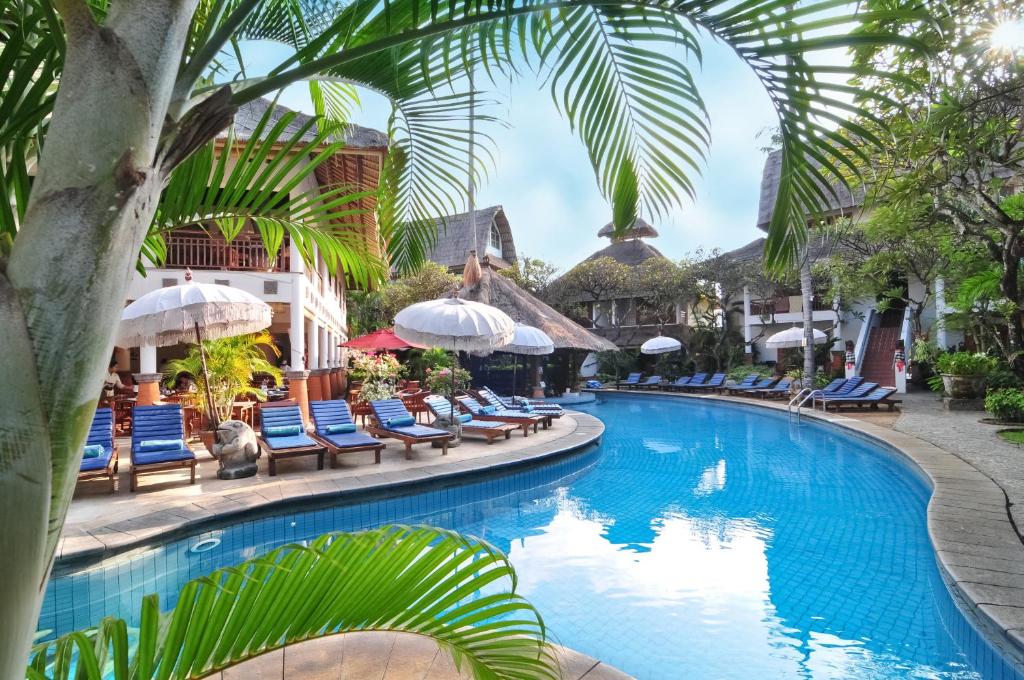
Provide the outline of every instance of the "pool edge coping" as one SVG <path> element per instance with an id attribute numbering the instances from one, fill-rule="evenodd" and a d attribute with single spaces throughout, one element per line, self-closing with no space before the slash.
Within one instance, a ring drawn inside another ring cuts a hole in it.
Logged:
<path id="1" fill-rule="evenodd" d="M 1003 489 L 990 477 L 957 455 L 913 435 L 866 422 L 840 414 L 824 413 L 804 409 L 801 416 L 842 428 L 881 443 L 911 465 L 931 488 L 927 509 L 927 529 L 940 573 L 951 595 L 968 619 L 991 644 L 1024 672 L 1024 540 L 1009 514 L 1009 501 Z M 732 396 L 644 390 L 594 389 L 597 394 L 617 394 L 724 402 L 736 405 L 788 413 L 787 404 Z M 1019 583 L 1010 586 L 1004 585 L 1008 579 Z"/>
<path id="2" fill-rule="evenodd" d="M 195 505 L 192 497 L 175 509 L 180 512 L 190 511 L 191 516 L 173 514 L 174 509 L 160 508 L 134 518 L 137 529 L 126 530 L 112 525 L 123 525 L 123 521 L 89 524 L 77 523 L 69 527 L 81 535 L 61 535 L 54 567 L 65 567 L 78 563 L 99 561 L 151 545 L 163 536 L 175 535 L 216 522 L 243 519 L 246 513 L 332 500 L 352 500 L 391 490 L 411 491 L 417 486 L 500 471 L 531 464 L 578 451 L 600 442 L 605 430 L 604 422 L 589 414 L 567 410 L 567 414 L 573 421 L 573 427 L 557 438 L 544 442 L 457 461 L 443 461 L 382 473 L 367 468 L 367 474 L 318 480 L 315 475 L 290 478 L 274 478 L 277 486 L 281 487 L 281 498 L 267 499 L 255 489 L 233 488 L 209 495 L 205 507 Z M 181 520 L 167 523 L 168 513 Z M 159 519 L 158 526 L 146 526 L 149 521 Z M 381 478 L 368 483 L 363 480 L 370 477 Z M 316 488 L 318 482 L 326 483 Z"/>

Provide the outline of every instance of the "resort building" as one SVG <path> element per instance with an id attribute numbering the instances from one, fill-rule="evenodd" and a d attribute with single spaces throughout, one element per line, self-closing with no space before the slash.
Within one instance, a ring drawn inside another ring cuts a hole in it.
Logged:
<path id="1" fill-rule="evenodd" d="M 502 205 L 497 205 L 475 210 L 471 221 L 469 212 L 437 218 L 437 238 L 433 248 L 427 255 L 426 259 L 449 268 L 452 273 L 461 274 L 470 251 L 475 249 L 481 264 L 497 271 L 511 267 L 517 261 L 517 252 L 511 227 Z"/>
<path id="2" fill-rule="evenodd" d="M 615 294 L 601 297 L 585 296 L 577 300 L 584 305 L 583 319 L 578 319 L 594 333 L 610 341 L 620 348 L 630 348 L 639 346 L 645 341 L 662 333 L 684 341 L 689 332 L 687 307 L 683 300 L 676 306 L 673 322 L 662 326 L 646 310 L 642 296 L 624 296 Z M 588 262 L 606 258 L 635 270 L 651 258 L 668 259 L 660 251 L 645 240 L 658 237 L 658 231 L 642 218 L 638 218 L 624 236 L 616 237 L 611 222 L 597 232 L 598 238 L 607 238 L 611 241 L 609 245 L 591 254 L 582 262 Z"/>
<path id="3" fill-rule="evenodd" d="M 193 281 L 238 287 L 266 301 L 273 310 L 273 323 L 269 329 L 282 353 L 281 364 L 296 369 L 324 370 L 338 366 L 341 358 L 339 344 L 347 340 L 344 278 L 329 270 L 323 258 L 317 255 L 315 266 L 309 266 L 286 234 L 278 255 L 270 259 L 260 237 L 249 224 L 229 244 L 218 231 L 198 225 L 166 234 L 166 261 L 160 266 L 146 266 L 144 274 L 135 272 L 129 287 L 127 303 L 154 289 L 184 283 L 186 269 L 191 269 Z M 345 131 L 345 147 L 318 168 L 315 175 L 292 189 L 294 195 L 341 185 L 370 189 L 376 188 L 389 143 L 385 133 L 351 124 Z M 120 371 L 145 376 L 143 380 L 155 378 L 164 360 L 184 355 L 184 346 L 160 348 L 149 346 L 138 348 L 117 348 L 114 355 Z M 271 104 L 266 100 L 258 100 L 239 109 L 235 121 L 236 142 L 245 143 Z M 368 197 L 360 200 L 361 219 L 367 240 L 372 244 L 378 243 L 374 198 Z M 300 113 L 289 125 L 290 131 L 298 131 L 309 118 Z M 284 115 L 288 110 L 278 105 L 273 115 Z"/>
<path id="4" fill-rule="evenodd" d="M 895 303 L 883 313 L 877 312 L 878 300 L 869 298 L 850 300 L 827 299 L 823 290 L 813 294 L 812 311 L 814 327 L 836 338 L 832 349 L 834 365 L 842 365 L 847 341 L 854 343 L 857 374 L 886 386 L 894 383 L 893 356 L 899 341 L 903 340 L 908 352 L 912 344 L 910 309 Z M 803 322 L 803 308 L 801 291 L 798 284 L 792 288 L 777 288 L 769 298 L 757 294 L 755 285 L 744 286 L 739 324 L 743 328 L 746 355 L 753 362 L 786 361 L 786 353 L 795 350 L 779 350 L 765 346 L 765 342 L 772 334 Z M 763 172 L 756 228 L 767 232 L 778 191 L 781 172 L 781 151 L 769 153 Z M 941 279 L 931 283 L 935 292 L 932 303 L 921 312 L 922 325 L 942 349 L 962 340 L 961 334 L 945 329 L 942 318 L 945 311 L 944 288 Z M 851 218 L 855 220 L 863 216 L 863 194 L 854 195 L 843 187 L 837 187 L 836 196 L 831 196 L 825 219 Z M 724 255 L 738 263 L 760 262 L 763 256 L 765 239 L 761 237 Z M 813 230 L 808 243 L 807 255 L 812 264 L 830 258 L 835 252 L 836 245 L 815 236 Z M 901 272 L 892 272 L 892 286 L 905 286 L 908 299 L 920 299 L 924 283 Z"/>

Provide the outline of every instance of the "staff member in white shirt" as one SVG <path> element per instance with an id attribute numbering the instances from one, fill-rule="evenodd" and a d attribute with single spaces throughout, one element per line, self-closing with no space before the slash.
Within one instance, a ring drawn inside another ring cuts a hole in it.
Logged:
<path id="1" fill-rule="evenodd" d="M 116 390 L 124 387 L 124 386 L 117 372 L 117 362 L 113 362 L 109 365 L 108 374 L 104 380 L 103 389 L 103 393 L 105 397 L 110 398 L 114 396 Z"/>

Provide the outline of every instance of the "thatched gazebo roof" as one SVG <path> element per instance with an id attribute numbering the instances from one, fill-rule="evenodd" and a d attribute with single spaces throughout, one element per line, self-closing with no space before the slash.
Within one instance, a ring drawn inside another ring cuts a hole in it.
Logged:
<path id="1" fill-rule="evenodd" d="M 659 235 L 658 231 L 650 224 L 638 216 L 632 224 L 621 237 L 614 237 L 614 224 L 610 222 L 600 229 L 598 233 L 598 237 L 609 237 L 615 240 L 645 238 L 653 238 Z"/>
<path id="2" fill-rule="evenodd" d="M 516 283 L 487 266 L 482 266 L 479 281 L 463 287 L 459 294 L 461 298 L 491 305 L 500 309 L 517 321 L 541 329 L 551 338 L 556 349 L 568 348 L 590 351 L 611 351 L 619 349 L 615 344 L 590 332 L 519 287 Z"/>

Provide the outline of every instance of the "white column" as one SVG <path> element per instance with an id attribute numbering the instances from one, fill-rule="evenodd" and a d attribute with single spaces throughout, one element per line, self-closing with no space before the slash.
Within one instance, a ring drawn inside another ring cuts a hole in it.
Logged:
<path id="1" fill-rule="evenodd" d="M 328 330 L 327 335 L 327 340 L 326 367 L 331 369 L 334 365 L 334 357 L 337 341 L 333 331 Z"/>
<path id="2" fill-rule="evenodd" d="M 318 321 L 315 317 L 309 320 L 309 332 L 308 337 L 309 341 L 308 352 L 308 366 L 310 370 L 316 369 L 320 368 L 320 326 Z"/>
<path id="3" fill-rule="evenodd" d="M 936 333 L 936 342 L 940 350 L 945 350 L 948 345 L 947 332 L 945 319 L 946 309 L 944 282 L 944 278 L 937 277 L 934 284 L 935 290 Z"/>
<path id="4" fill-rule="evenodd" d="M 304 287 L 306 283 L 305 277 L 301 272 L 292 277 L 292 293 L 290 303 L 290 322 L 289 331 L 290 351 L 289 364 L 293 371 L 305 370 L 303 364 L 303 356 L 305 352 L 305 323 L 303 311 L 304 303 Z"/>
<path id="5" fill-rule="evenodd" d="M 752 354 L 752 331 L 750 319 L 751 315 L 751 295 L 748 287 L 744 285 L 743 292 L 743 304 L 744 326 L 745 353 Z"/>
<path id="6" fill-rule="evenodd" d="M 140 348 L 140 373 L 145 374 L 153 374 L 157 373 L 157 349 L 155 345 L 142 345 Z"/>
<path id="7" fill-rule="evenodd" d="M 319 363 L 318 368 L 324 369 L 328 367 L 329 353 L 328 332 L 326 326 L 321 326 L 319 332 L 320 351 L 319 354 Z"/>

